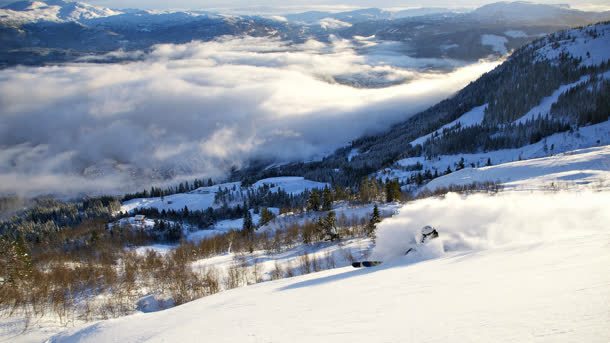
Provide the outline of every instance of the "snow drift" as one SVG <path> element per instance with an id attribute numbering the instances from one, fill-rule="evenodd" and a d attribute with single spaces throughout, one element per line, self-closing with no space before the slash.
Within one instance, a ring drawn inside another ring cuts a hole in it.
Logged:
<path id="1" fill-rule="evenodd" d="M 449 192 L 444 198 L 431 198 L 418 201 L 403 206 L 398 215 L 381 223 L 378 229 L 377 245 L 373 253 L 375 259 L 387 260 L 404 255 L 409 246 L 420 239 L 420 229 L 426 225 L 433 225 L 439 232 L 439 238 L 417 248 L 417 254 L 409 254 L 405 259 L 416 260 L 434 258 L 461 251 L 482 250 L 505 245 L 526 244 L 549 241 L 586 233 L 605 232 L 610 221 L 610 192 L 599 192 L 519 193 L 511 192 L 494 195 L 480 194 L 465 196 Z"/>

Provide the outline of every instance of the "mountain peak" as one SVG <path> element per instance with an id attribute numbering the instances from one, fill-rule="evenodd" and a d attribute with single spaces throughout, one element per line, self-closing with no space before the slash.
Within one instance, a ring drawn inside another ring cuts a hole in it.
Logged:
<path id="1" fill-rule="evenodd" d="M 62 0 L 46 0 L 42 1 L 36 0 L 25 0 L 12 3 L 0 9 L 0 20 L 5 21 L 10 21 L 22 23 L 43 21 L 58 22 L 77 21 L 105 17 L 122 14 L 122 12 L 107 8 L 90 5 L 85 3 Z"/>

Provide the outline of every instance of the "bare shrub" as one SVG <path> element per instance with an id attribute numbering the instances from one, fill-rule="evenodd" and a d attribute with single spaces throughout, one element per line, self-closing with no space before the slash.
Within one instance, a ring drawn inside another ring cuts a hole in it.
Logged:
<path id="1" fill-rule="evenodd" d="M 332 269 L 336 268 L 336 262 L 334 256 L 331 252 L 326 252 L 324 256 L 325 266 L 326 264 L 326 269 Z"/>
<path id="2" fill-rule="evenodd" d="M 285 272 L 281 265 L 276 261 L 273 269 L 271 272 L 270 277 L 271 275 L 271 280 L 277 280 L 282 278 L 285 276 Z"/>
<path id="3" fill-rule="evenodd" d="M 301 275 L 307 274 L 311 273 L 313 269 L 312 262 L 309 255 L 307 253 L 300 256 L 299 257 L 299 267 Z"/>

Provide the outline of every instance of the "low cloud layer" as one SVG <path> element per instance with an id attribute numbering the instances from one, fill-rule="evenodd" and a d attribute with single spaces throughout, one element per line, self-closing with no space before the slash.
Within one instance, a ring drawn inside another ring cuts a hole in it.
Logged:
<path id="1" fill-rule="evenodd" d="M 380 130 L 447 96 L 495 66 L 497 62 L 484 62 L 466 66 L 457 61 L 411 58 L 397 54 L 394 47 L 363 39 L 352 41 L 336 40 L 328 44 L 314 41 L 296 45 L 264 38 L 227 38 L 212 42 L 195 42 L 183 45 L 159 45 L 146 55 L 138 53 L 133 56 L 143 60 L 121 64 L 96 64 L 84 63 L 45 67 L 20 67 L 0 71 L 0 191 L 27 194 L 125 191 L 147 186 L 152 181 L 203 176 L 221 178 L 231 166 L 241 166 L 252 158 L 267 158 L 279 161 L 316 158 L 367 132 Z M 443 73 L 437 71 L 448 68 L 454 71 Z M 107 56 L 114 59 L 120 51 Z"/>
<path id="2" fill-rule="evenodd" d="M 610 216 L 607 206 L 610 201 L 610 194 L 606 192 L 586 192 L 571 192 L 548 193 L 506 192 L 495 195 L 480 194 L 465 196 L 452 193 L 443 198 L 429 198 L 405 205 L 396 216 L 383 221 L 378 227 L 377 244 L 373 253 L 373 258 L 386 261 L 395 258 L 402 258 L 416 261 L 440 257 L 451 254 L 510 246 L 526 247 L 533 244 L 539 244 L 552 240 L 567 239 L 585 233 L 593 233 L 606 232 Z M 425 245 L 418 245 L 413 242 L 421 240 L 421 228 L 427 225 L 435 227 L 439 233 L 439 238 L 431 241 Z M 404 256 L 409 247 L 415 247 L 417 252 Z"/>

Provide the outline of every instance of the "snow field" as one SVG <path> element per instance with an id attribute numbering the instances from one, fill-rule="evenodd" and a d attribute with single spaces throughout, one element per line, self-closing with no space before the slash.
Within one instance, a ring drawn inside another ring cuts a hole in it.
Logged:
<path id="1" fill-rule="evenodd" d="M 601 156 L 595 157 L 596 152 L 588 156 L 594 159 L 603 159 L 607 155 L 605 146 L 610 145 L 610 122 L 602 123 L 585 127 L 581 127 L 578 131 L 559 133 L 549 136 L 539 142 L 516 149 L 508 149 L 470 154 L 442 155 L 428 161 L 423 157 L 414 157 L 397 161 L 394 167 L 381 170 L 376 173 L 376 177 L 392 179 L 396 178 L 404 182 L 415 172 L 404 170 L 404 167 L 411 166 L 419 163 L 423 165 L 423 169 L 437 170 L 442 174 L 448 166 L 455 171 L 455 165 L 463 157 L 467 168 L 455 176 L 455 172 L 445 177 L 440 178 L 446 187 L 453 178 L 465 176 L 461 184 L 486 181 L 497 181 L 493 179 L 480 179 L 474 176 L 484 173 L 488 158 L 496 166 L 506 163 L 545 157 L 553 158 L 557 162 L 562 161 L 563 155 L 575 150 L 592 147 Z M 598 163 L 594 170 L 610 170 L 608 164 Z M 435 185 L 435 181 L 440 185 L 441 181 L 432 180 L 428 185 L 429 189 Z M 512 179 L 520 179 L 520 175 L 512 175 Z M 478 168 L 474 171 L 470 167 L 472 163 Z M 469 172 L 473 174 L 470 180 L 466 179 Z M 572 169 L 576 171 L 580 166 L 575 164 Z M 547 180 L 546 187 L 553 180 Z M 573 159 L 568 159 L 564 164 Z M 520 161 L 525 164 L 529 162 Z"/>
<path id="2" fill-rule="evenodd" d="M 204 210 L 210 207 L 216 208 L 221 206 L 214 203 L 215 194 L 222 188 L 231 190 L 235 187 L 238 193 L 241 188 L 241 182 L 230 182 L 208 187 L 203 187 L 188 193 L 181 193 L 162 197 L 133 199 L 125 202 L 121 208 L 121 211 L 128 212 L 138 208 L 156 208 L 160 210 L 181 210 L 186 206 L 191 210 Z M 328 184 L 307 180 L 302 177 L 277 177 L 257 181 L 251 188 L 254 189 L 267 185 L 271 187 L 271 192 L 276 192 L 280 189 L 290 194 L 299 194 L 312 189 L 322 189 Z"/>
<path id="3" fill-rule="evenodd" d="M 531 194 L 503 193 L 495 196 L 477 195 L 466 197 L 450 195 L 440 199 L 427 199 L 405 205 L 398 216 L 381 224 L 375 254 L 388 251 L 390 258 L 381 266 L 368 269 L 342 268 L 230 290 L 164 311 L 130 316 L 96 323 L 64 332 L 53 337 L 49 342 L 125 342 L 198 341 L 202 339 L 218 342 L 254 341 L 273 342 L 405 342 L 461 341 L 528 342 L 607 342 L 610 338 L 607 328 L 610 321 L 610 274 L 606 273 L 610 260 L 607 205 L 610 201 L 609 192 L 551 193 L 536 192 Z M 437 241 L 443 250 L 433 260 L 400 255 L 388 241 L 407 242 L 423 223 L 437 226 L 441 235 Z"/>
<path id="4" fill-rule="evenodd" d="M 438 178 L 431 181 L 425 185 L 426 189 L 433 190 L 454 185 L 467 185 L 477 182 L 500 182 L 506 189 L 519 190 L 544 189 L 551 187 L 570 188 L 586 188 L 598 190 L 605 188 L 610 188 L 610 145 L 600 147 L 578 150 L 547 157 L 512 162 L 480 168 L 466 168 Z"/>

